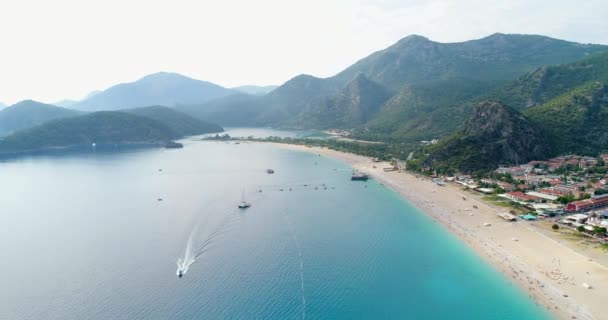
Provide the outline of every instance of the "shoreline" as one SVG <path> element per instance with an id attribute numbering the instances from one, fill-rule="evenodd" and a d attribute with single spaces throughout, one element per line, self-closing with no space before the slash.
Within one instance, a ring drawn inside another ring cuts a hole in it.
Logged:
<path id="1" fill-rule="evenodd" d="M 393 171 L 384 173 L 383 168 L 391 166 L 386 162 L 373 162 L 369 157 L 318 147 L 273 143 L 282 148 L 315 153 L 344 162 L 356 169 L 367 172 L 372 177 L 385 185 L 433 219 L 433 221 L 456 236 L 479 255 L 519 286 L 537 304 L 542 306 L 557 319 L 601 319 L 603 315 L 608 314 L 608 306 L 600 292 L 608 292 L 608 269 L 587 256 L 561 243 L 559 239 L 536 230 L 537 224 L 522 221 L 506 222 L 496 215 L 503 211 L 482 201 L 479 197 L 461 190 L 455 185 L 438 186 L 428 179 L 416 177 L 410 173 Z M 591 284 L 591 289 L 583 288 L 583 283 Z"/>

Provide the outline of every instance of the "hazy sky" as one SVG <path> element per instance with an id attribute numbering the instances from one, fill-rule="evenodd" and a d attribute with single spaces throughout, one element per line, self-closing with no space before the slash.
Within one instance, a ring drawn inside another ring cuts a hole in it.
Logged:
<path id="1" fill-rule="evenodd" d="M 278 0 L 163 1 L 95 0 L 24 0 L 14 1 L 0 0 L 0 101 L 11 103 L 28 98 L 49 102 L 67 98 L 80 98 L 90 91 L 105 88 L 117 83 L 133 81 L 147 74 L 159 71 L 172 71 L 225 86 L 280 84 L 301 72 L 323 77 L 332 75 L 374 51 L 381 49 L 410 34 L 419 34 L 440 42 L 454 42 L 483 37 L 495 32 L 542 34 L 573 41 L 608 44 L 608 0 L 567 1 L 557 0 L 514 0 L 502 1 L 480 0 L 377 0 L 306 0 L 300 1 Z"/>

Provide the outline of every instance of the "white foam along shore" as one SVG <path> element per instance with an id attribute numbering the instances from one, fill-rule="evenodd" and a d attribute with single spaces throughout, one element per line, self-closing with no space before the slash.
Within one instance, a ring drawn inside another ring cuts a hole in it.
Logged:
<path id="1" fill-rule="evenodd" d="M 276 144 L 281 147 L 290 149 L 316 153 L 348 163 L 354 168 L 368 173 L 375 179 L 398 193 L 458 237 L 483 257 L 524 289 L 535 302 L 543 306 L 558 319 L 608 319 L 608 269 L 591 258 L 563 244 L 558 238 L 539 231 L 542 227 L 524 221 L 508 222 L 497 216 L 503 211 L 485 203 L 471 193 L 463 191 L 455 185 L 439 186 L 428 179 L 402 172 L 386 172 L 382 169 L 391 165 L 385 162 L 373 162 L 371 158 L 324 148 L 285 144 Z"/>

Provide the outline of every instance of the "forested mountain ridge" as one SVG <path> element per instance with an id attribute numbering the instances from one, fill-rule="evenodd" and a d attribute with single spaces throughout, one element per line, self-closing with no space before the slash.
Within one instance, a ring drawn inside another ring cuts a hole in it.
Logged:
<path id="1" fill-rule="evenodd" d="M 608 50 L 606 46 L 574 43 L 535 35 L 494 34 L 485 38 L 457 43 L 439 43 L 420 36 L 409 36 L 388 47 L 358 61 L 343 71 L 329 78 L 319 78 L 308 75 L 298 75 L 264 96 L 223 97 L 198 106 L 190 106 L 180 109 L 203 119 L 234 125 L 258 125 L 294 128 L 330 128 L 353 129 L 357 136 L 374 140 L 414 142 L 447 136 L 462 124 L 477 102 L 484 100 L 488 95 L 521 76 L 540 67 L 576 61 L 600 52 Z M 344 90 L 356 77 L 361 77 L 378 86 L 360 86 L 361 90 L 353 91 L 346 95 Z M 356 101 L 367 101 L 364 109 L 368 111 L 363 117 L 356 115 L 361 110 Z M 345 110 L 352 110 L 352 115 L 340 114 Z"/>
<path id="2" fill-rule="evenodd" d="M 38 125 L 51 120 L 75 116 L 81 114 L 81 112 L 38 102 L 31 100 L 25 100 L 0 110 L 0 136 L 6 135 L 14 132 L 23 129 Z"/>

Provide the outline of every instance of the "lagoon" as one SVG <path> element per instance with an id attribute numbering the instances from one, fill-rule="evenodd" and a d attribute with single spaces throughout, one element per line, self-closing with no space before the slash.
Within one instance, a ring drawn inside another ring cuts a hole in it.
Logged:
<path id="1" fill-rule="evenodd" d="M 183 150 L 145 149 L 116 152 L 92 152 L 13 159 L 0 163 L 0 225 L 4 226 L 0 241 L 4 245 L 0 267 L 0 319 L 384 319 L 549 319 L 548 315 L 533 303 L 523 291 L 430 218 L 377 181 L 352 182 L 348 165 L 311 153 L 283 149 L 270 144 L 206 142 L 186 138 Z M 176 260 L 182 255 L 192 230 L 195 243 L 202 244 L 226 221 L 230 221 L 181 279 L 176 277 Z M 236 210 L 243 188 L 252 208 Z M 266 174 L 267 167 L 275 170 L 276 174 Z"/>

